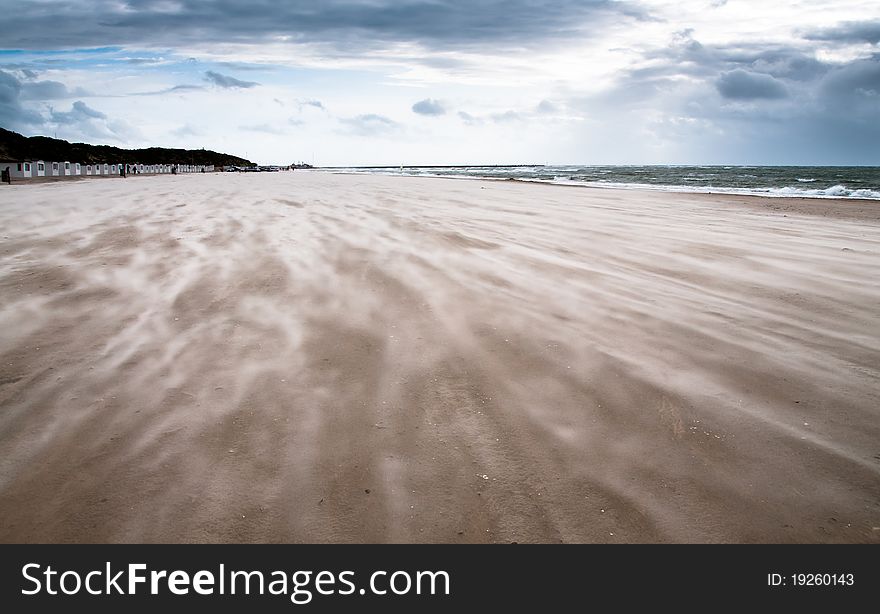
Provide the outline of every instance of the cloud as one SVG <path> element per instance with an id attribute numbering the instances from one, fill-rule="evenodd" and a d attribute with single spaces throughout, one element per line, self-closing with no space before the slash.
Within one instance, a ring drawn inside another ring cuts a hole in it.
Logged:
<path id="1" fill-rule="evenodd" d="M 111 118 L 105 113 L 89 106 L 81 100 L 73 103 L 70 111 L 59 111 L 49 106 L 48 117 L 40 129 L 46 132 L 50 130 L 57 131 L 58 137 L 70 140 L 78 140 L 100 144 L 112 141 L 128 145 L 132 140 L 140 138 L 138 130 L 124 121 Z"/>
<path id="2" fill-rule="evenodd" d="M 496 122 L 501 123 L 520 121 L 524 120 L 524 115 L 522 113 L 512 110 L 508 110 L 500 113 L 495 113 L 490 116 L 492 120 Z"/>
<path id="3" fill-rule="evenodd" d="M 73 103 L 71 111 L 67 112 L 59 112 L 52 110 L 50 112 L 50 122 L 60 124 L 73 124 L 92 119 L 107 119 L 107 115 L 90 107 L 82 101 L 77 101 Z"/>
<path id="4" fill-rule="evenodd" d="M 262 124 L 246 125 L 239 126 L 240 129 L 245 131 L 256 132 L 274 135 L 280 135 L 283 131 L 279 126 L 267 123 L 260 123 Z"/>
<path id="5" fill-rule="evenodd" d="M 161 58 L 146 58 L 136 57 L 134 58 L 125 58 L 124 62 L 134 65 L 150 65 L 163 63 L 164 60 Z"/>
<path id="6" fill-rule="evenodd" d="M 204 134 L 202 130 L 189 124 L 185 124 L 171 131 L 171 134 L 178 137 L 182 137 L 201 136 Z"/>
<path id="7" fill-rule="evenodd" d="M 149 95 L 174 94 L 180 94 L 198 91 L 203 91 L 205 88 L 201 86 L 189 84 L 182 84 L 154 92 L 150 92 Z"/>
<path id="8" fill-rule="evenodd" d="M 346 126 L 348 133 L 363 136 L 368 136 L 387 135 L 400 131 L 400 125 L 396 122 L 387 117 L 376 114 L 365 114 L 350 118 L 344 118 L 339 121 Z"/>
<path id="9" fill-rule="evenodd" d="M 297 103 L 299 109 L 301 110 L 306 107 L 311 107 L 322 111 L 326 111 L 324 104 L 320 100 L 310 99 L 303 100 L 298 100 Z"/>
<path id="10" fill-rule="evenodd" d="M 220 88 L 229 89 L 243 89 L 252 88 L 259 85 L 259 83 L 247 81 L 243 81 L 214 71 L 206 71 L 204 74 L 205 80 Z"/>
<path id="11" fill-rule="evenodd" d="M 741 69 L 737 69 L 721 74 L 715 84 L 719 92 L 724 98 L 738 100 L 771 99 L 785 98 L 788 94 L 786 87 L 779 81 L 769 75 L 757 73 L 751 73 Z"/>
<path id="12" fill-rule="evenodd" d="M 545 99 L 540 101 L 535 110 L 539 114 L 551 114 L 558 113 L 559 109 L 557 105 L 550 101 Z"/>
<path id="13" fill-rule="evenodd" d="M 868 118 L 875 127 L 874 131 L 880 133 L 880 124 L 877 120 L 880 116 L 880 58 L 876 59 L 860 60 L 841 66 L 830 72 L 820 81 L 817 94 L 825 108 L 849 118 Z"/>
<path id="14" fill-rule="evenodd" d="M 467 125 L 479 125 L 488 122 L 499 124 L 508 124 L 518 122 L 540 122 L 545 124 L 549 121 L 562 120 L 571 120 L 571 117 L 560 117 L 561 109 L 560 104 L 544 99 L 534 106 L 520 109 L 511 109 L 477 116 L 467 112 L 461 111 L 456 115 Z"/>
<path id="15" fill-rule="evenodd" d="M 352 55 L 391 43 L 415 44 L 430 50 L 496 47 L 531 48 L 549 40 L 560 41 L 580 40 L 600 33 L 603 26 L 616 24 L 623 20 L 644 20 L 652 17 L 639 1 L 567 0 L 537 4 L 532 0 L 447 0 L 440 2 L 433 0 L 373 0 L 368 3 L 356 0 L 292 0 L 280 3 L 274 0 L 226 1 L 207 4 L 201 0 L 175 0 L 173 12 L 156 10 L 155 3 L 142 0 L 123 2 L 100 0 L 91 7 L 101 18 L 84 20 L 81 3 L 71 0 L 55 0 L 48 11 L 45 3 L 20 3 L 5 16 L 4 47 L 19 49 L 56 49 L 124 45 L 131 47 L 180 46 L 202 43 L 228 42 L 258 44 L 280 40 L 319 44 Z"/>
<path id="16" fill-rule="evenodd" d="M 427 116 L 440 116 L 446 114 L 446 109 L 440 101 L 428 98 L 420 101 L 412 105 L 412 111 L 417 114 Z"/>
<path id="17" fill-rule="evenodd" d="M 869 43 L 873 45 L 880 43 L 880 19 L 871 21 L 856 21 L 844 22 L 832 27 L 813 30 L 805 33 L 804 37 L 809 40 L 824 41 L 849 44 L 854 43 Z"/>
<path id="18" fill-rule="evenodd" d="M 58 81 L 44 80 L 45 81 L 27 82 L 22 83 L 22 87 L 21 96 L 22 100 L 50 100 L 89 96 L 90 94 L 82 88 L 76 88 L 72 91 L 68 89 L 66 85 Z"/>
<path id="19" fill-rule="evenodd" d="M 693 38 L 693 31 L 681 31 L 667 46 L 645 49 L 629 70 L 619 71 L 614 84 L 603 91 L 565 100 L 566 108 L 584 117 L 583 128 L 572 130 L 587 151 L 601 151 L 608 159 L 622 162 L 662 160 L 678 163 L 801 164 L 875 164 L 880 162 L 880 121 L 880 54 L 861 59 L 826 62 L 816 58 L 812 46 L 796 39 L 787 44 L 757 40 L 720 44 L 703 44 Z"/>
<path id="20" fill-rule="evenodd" d="M 25 130 L 29 127 L 43 123 L 41 115 L 21 102 L 22 84 L 13 74 L 0 69 L 0 125 L 15 130 Z"/>

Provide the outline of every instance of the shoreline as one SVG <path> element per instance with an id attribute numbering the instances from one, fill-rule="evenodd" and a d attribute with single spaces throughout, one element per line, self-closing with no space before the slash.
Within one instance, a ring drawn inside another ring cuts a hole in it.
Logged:
<path id="1" fill-rule="evenodd" d="M 727 192 L 722 189 L 718 191 L 701 191 L 675 190 L 673 186 L 660 186 L 664 189 L 654 189 L 640 185 L 634 187 L 591 185 L 575 182 L 569 183 L 513 178 L 502 178 L 469 176 L 417 175 L 346 172 L 327 169 L 315 168 L 311 169 L 296 169 L 300 172 L 316 172 L 334 175 L 398 177 L 406 178 L 480 181 L 491 182 L 514 182 L 525 184 L 569 188 L 579 188 L 593 190 L 609 190 L 633 192 L 647 194 L 670 194 L 682 196 L 709 197 L 725 197 L 751 199 L 763 199 L 769 201 L 793 201 L 797 204 L 809 204 L 816 201 L 826 202 L 830 205 L 852 203 L 876 203 L 880 209 L 880 199 L 857 197 L 785 195 L 775 195 L 756 193 Z M 67 180 L 102 179 L 127 179 L 141 177 L 158 177 L 164 175 L 157 173 L 137 173 L 127 177 L 109 176 L 44 177 L 23 179 L 17 178 L 12 185 L 17 185 L 62 183 Z M 207 174 L 227 174 L 220 171 L 213 171 Z"/>
<path id="2" fill-rule="evenodd" d="M 320 169 L 307 169 L 307 172 L 318 172 L 333 175 L 343 175 L 356 177 L 373 176 L 396 178 L 421 179 L 458 180 L 497 183 L 516 183 L 526 185 L 540 185 L 545 187 L 576 188 L 601 191 L 630 192 L 643 196 L 664 195 L 716 202 L 726 200 L 767 210 L 800 213 L 833 217 L 876 220 L 880 219 L 880 199 L 875 199 L 852 197 L 836 197 L 772 196 L 761 194 L 739 194 L 723 192 L 701 192 L 645 189 L 641 188 L 607 187 L 578 184 L 568 184 L 534 180 L 525 180 L 510 178 L 397 175 L 327 171 Z M 867 209 L 861 208 L 854 211 L 851 207 L 868 205 Z"/>
<path id="3" fill-rule="evenodd" d="M 483 177 L 471 176 L 417 175 L 368 173 L 336 171 L 317 168 L 315 169 L 303 169 L 309 172 L 320 172 L 337 175 L 397 177 L 427 179 L 463 180 L 494 182 L 515 182 L 519 183 L 568 188 L 577 188 L 603 190 L 628 191 L 652 194 L 661 193 L 681 195 L 708 196 L 722 196 L 752 198 L 773 200 L 816 201 L 877 203 L 880 207 L 880 199 L 876 198 L 829 196 L 779 195 L 755 193 L 743 193 L 720 191 L 695 191 L 668 189 L 654 189 L 640 185 L 634 187 L 591 185 L 575 182 L 567 183 L 533 179 Z M 673 188 L 676 186 L 660 186 L 664 188 Z"/>

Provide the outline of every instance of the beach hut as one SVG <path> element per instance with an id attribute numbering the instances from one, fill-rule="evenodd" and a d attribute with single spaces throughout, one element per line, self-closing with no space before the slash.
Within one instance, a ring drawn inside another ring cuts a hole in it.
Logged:
<path id="1" fill-rule="evenodd" d="M 62 176 L 62 168 L 61 163 L 57 162 L 48 162 L 47 165 L 47 171 L 46 176 Z"/>
<path id="2" fill-rule="evenodd" d="M 61 176 L 70 176 L 73 174 L 72 170 L 72 164 L 68 161 L 64 161 L 66 162 L 61 163 Z"/>
<path id="3" fill-rule="evenodd" d="M 79 163 L 74 163 L 72 166 L 72 174 L 75 176 L 79 176 L 83 174 L 82 171 L 82 165 Z"/>
<path id="4" fill-rule="evenodd" d="M 38 161 L 33 164 L 37 167 L 33 176 L 40 177 L 46 177 L 46 163 L 43 161 Z"/>
<path id="5" fill-rule="evenodd" d="M 34 170 L 34 166 L 32 162 L 4 162 L 0 164 L 0 168 L 5 169 L 8 165 L 10 172 L 10 176 L 13 178 L 29 178 L 33 176 Z"/>
<path id="6" fill-rule="evenodd" d="M 102 174 L 106 175 L 110 175 L 110 166 L 107 162 L 103 164 Z"/>

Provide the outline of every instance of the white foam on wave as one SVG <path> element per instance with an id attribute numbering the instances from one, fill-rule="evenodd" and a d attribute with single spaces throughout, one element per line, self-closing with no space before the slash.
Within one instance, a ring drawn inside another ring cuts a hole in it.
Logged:
<path id="1" fill-rule="evenodd" d="M 617 182 L 604 180 L 592 181 L 577 179 L 569 175 L 548 175 L 544 177 L 511 177 L 508 168 L 475 168 L 468 172 L 450 172 L 450 169 L 434 168 L 416 169 L 416 172 L 402 172 L 398 169 L 352 169 L 337 169 L 333 172 L 406 176 L 469 179 L 473 180 L 486 179 L 504 179 L 537 183 L 550 183 L 561 185 L 619 189 L 646 190 L 670 192 L 751 195 L 782 198 L 786 197 L 807 198 L 862 199 L 880 200 L 880 190 L 864 189 L 853 189 L 841 184 L 834 185 L 827 188 L 806 188 L 794 186 L 787 186 L 778 188 L 736 187 L 722 187 L 706 186 Z M 817 179 L 809 178 L 796 178 L 799 183 L 813 183 Z M 705 181 L 701 178 L 696 179 L 685 178 L 686 181 Z"/>
<path id="2" fill-rule="evenodd" d="M 579 185 L 602 188 L 648 190 L 670 192 L 754 195 L 769 197 L 827 198 L 848 199 L 865 199 L 880 200 L 880 191 L 868 189 L 850 189 L 843 185 L 837 185 L 823 189 L 807 189 L 791 186 L 779 188 L 744 188 L 683 185 L 665 185 L 638 183 L 606 182 L 597 182 L 570 180 L 553 182 L 565 185 Z"/>
<path id="3" fill-rule="evenodd" d="M 880 191 L 865 189 L 851 189 L 839 184 L 823 189 L 806 189 L 794 187 L 772 188 L 768 189 L 767 193 L 772 196 L 813 197 L 840 198 L 880 199 Z"/>

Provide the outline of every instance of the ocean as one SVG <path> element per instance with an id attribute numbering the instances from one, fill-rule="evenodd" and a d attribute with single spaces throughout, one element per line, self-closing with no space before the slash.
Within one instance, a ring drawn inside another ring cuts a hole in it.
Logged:
<path id="1" fill-rule="evenodd" d="M 323 169 L 335 172 L 388 174 L 394 175 L 505 179 L 598 187 L 659 190 L 663 191 L 744 194 L 783 197 L 880 199 L 880 167 L 750 166 L 585 166 L 577 165 L 555 166 L 546 165 L 518 166 L 456 166 L 338 167 Z"/>

